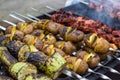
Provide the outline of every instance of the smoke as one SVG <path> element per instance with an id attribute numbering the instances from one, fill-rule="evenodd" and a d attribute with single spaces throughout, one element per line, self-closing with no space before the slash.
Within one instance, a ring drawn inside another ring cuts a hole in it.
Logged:
<path id="1" fill-rule="evenodd" d="M 120 0 L 89 0 L 89 7 L 90 7 L 96 10 L 97 13 L 98 11 L 98 16 L 96 18 L 103 22 L 104 24 L 104 22 L 108 24 L 110 26 L 115 26 L 115 27 L 120 29 Z"/>
<path id="2" fill-rule="evenodd" d="M 74 13 L 79 14 L 81 16 L 86 17 L 90 19 L 97 20 L 105 24 L 106 24 L 111 27 L 117 27 L 115 28 L 120 29 L 120 0 L 83 0 L 85 1 L 90 4 L 88 5 L 81 3 L 75 4 L 74 6 L 70 6 L 68 9 L 69 12 L 69 10 L 72 11 Z M 77 0 L 73 0 L 74 2 Z M 80 1 L 82 0 L 78 0 Z M 67 8 L 66 9 L 67 11 Z"/>

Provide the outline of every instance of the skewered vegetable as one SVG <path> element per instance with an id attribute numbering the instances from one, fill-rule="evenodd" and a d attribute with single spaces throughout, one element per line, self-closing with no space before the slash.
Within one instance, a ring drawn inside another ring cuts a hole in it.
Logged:
<path id="1" fill-rule="evenodd" d="M 46 79 L 44 80 L 53 80 L 48 77 L 44 75 L 39 76 L 38 74 L 37 76 L 37 68 L 33 65 L 29 63 L 25 62 L 17 62 L 17 60 L 13 57 L 12 57 L 6 48 L 7 47 L 0 47 L 0 56 L 1 54 L 0 60 L 5 64 L 6 64 L 9 69 L 10 74 L 16 79 L 19 80 L 34 80 L 38 79 L 42 80 Z"/>
<path id="2" fill-rule="evenodd" d="M 90 47 L 90 48 L 94 48 L 93 49 L 96 53 L 103 54 L 107 53 L 109 51 L 110 45 L 108 41 L 102 38 L 97 37 L 97 35 L 95 34 L 91 34 L 93 35 L 88 35 L 85 39 L 86 45 Z"/>
<path id="3" fill-rule="evenodd" d="M 18 60 L 21 61 L 27 61 L 32 63 L 38 66 L 40 70 L 44 71 L 47 75 L 54 79 L 60 74 L 60 72 L 64 67 L 66 63 L 66 62 L 62 56 L 58 53 L 54 52 L 50 57 L 48 57 L 43 53 L 39 51 L 32 45 L 22 45 L 22 47 L 20 46 L 15 46 L 19 43 L 21 43 L 17 41 L 15 42 L 16 41 L 12 42 L 14 44 L 9 44 L 8 48 L 12 51 L 15 51 L 9 46 L 13 45 L 13 49 L 15 47 L 19 47 L 16 49 L 20 49 L 17 51 L 19 51 L 18 56 Z"/>
<path id="4" fill-rule="evenodd" d="M 88 69 L 88 66 L 86 62 L 81 59 L 76 57 L 72 57 L 68 55 L 69 56 L 65 56 L 65 58 L 68 64 L 68 68 L 79 74 L 85 74 Z"/>
<path id="5" fill-rule="evenodd" d="M 35 73 L 36 75 L 37 71 L 36 67 L 31 64 L 23 62 L 17 62 L 17 60 L 13 57 L 12 57 L 6 48 L 7 47 L 0 47 L 0 59 L 2 62 L 3 64 L 4 62 L 5 66 L 6 64 L 9 69 L 10 74 L 15 78 L 18 80 L 24 80 L 25 78 L 28 74 L 32 74 Z"/>
<path id="6" fill-rule="evenodd" d="M 87 62 L 90 68 L 94 68 L 97 67 L 100 61 L 100 60 L 99 56 L 92 51 L 91 52 L 81 51 L 77 51 L 76 56 L 81 58 L 82 59 Z"/>
<path id="7" fill-rule="evenodd" d="M 77 50 L 76 49 L 76 48 L 70 41 L 64 42 L 66 41 L 58 41 L 55 43 L 55 47 L 56 47 L 62 50 L 67 54 L 71 55 L 73 51 Z"/>
<path id="8" fill-rule="evenodd" d="M 99 38 L 96 36 L 98 35 L 94 36 L 96 34 L 93 34 L 90 36 L 85 37 L 84 33 L 74 28 L 69 27 L 65 27 L 62 25 L 61 25 L 49 20 L 41 20 L 37 23 L 31 24 L 26 23 L 19 25 L 19 27 L 20 27 L 18 31 L 22 31 L 20 32 L 26 34 L 23 40 L 20 41 L 22 41 L 29 45 L 25 45 L 24 43 L 17 41 L 16 41 L 12 43 L 14 45 L 8 45 L 9 51 L 13 51 L 18 57 L 18 60 L 21 61 L 27 61 L 32 63 L 36 65 L 41 70 L 54 79 L 57 77 L 60 72 L 64 67 L 67 60 L 68 68 L 80 74 L 84 74 L 87 70 L 89 64 L 89 67 L 93 68 L 99 63 L 99 59 L 98 55 L 97 55 L 92 52 L 90 52 L 86 54 L 85 53 L 83 57 L 80 56 L 74 57 L 69 56 L 64 53 L 71 54 L 74 50 L 75 52 L 76 48 L 72 43 L 72 42 L 75 43 L 79 42 L 79 43 L 83 42 L 84 39 L 85 43 L 85 46 L 89 47 L 95 50 L 95 52 L 97 52 L 103 54 L 102 50 L 105 49 L 104 53 L 106 53 L 108 50 L 110 46 L 101 49 L 100 47 L 104 44 L 102 43 L 106 43 L 108 42 L 103 39 Z M 16 30 L 18 29 L 18 26 L 14 29 L 11 29 L 10 33 L 7 34 L 9 34 L 10 34 L 10 39 L 12 40 L 16 40 L 17 38 L 14 38 Z M 61 36 L 65 41 L 58 42 L 56 42 L 56 38 L 51 34 L 52 33 L 56 35 L 59 33 L 60 37 Z M 30 32 L 29 33 L 25 32 L 29 29 L 26 29 L 26 24 L 30 26 L 32 25 L 33 26 Z M 42 52 L 44 52 L 46 54 L 50 56 L 42 55 L 43 54 Z M 98 45 L 98 43 L 101 43 L 101 45 Z M 37 49 L 41 50 L 41 52 L 37 50 Z M 66 60 L 66 61 L 62 58 L 64 57 Z M 46 30 L 49 32 L 43 31 L 44 30 Z M 55 45 L 57 47 L 54 47 L 54 43 Z M 81 52 L 77 52 L 80 54 L 81 54 Z M 39 29 L 44 29 L 42 30 L 38 30 Z M 19 37 L 18 38 L 18 40 L 20 40 Z M 15 50 L 14 49 L 14 47 L 16 47 Z M 96 37 L 98 38 L 97 39 L 96 41 Z M 110 43 L 106 44 L 109 45 L 109 44 Z M 50 31 L 51 33 L 49 33 Z M 11 49 L 12 47 L 13 49 Z M 81 57 L 82 59 L 80 59 Z M 88 66 L 87 64 L 88 62 Z M 25 29 L 27 30 L 24 30 Z M 7 30 L 6 32 L 7 33 Z M 101 41 L 103 42 L 100 42 Z M 36 46 L 33 46 L 34 45 Z M 59 48 L 61 49 L 58 49 Z"/>

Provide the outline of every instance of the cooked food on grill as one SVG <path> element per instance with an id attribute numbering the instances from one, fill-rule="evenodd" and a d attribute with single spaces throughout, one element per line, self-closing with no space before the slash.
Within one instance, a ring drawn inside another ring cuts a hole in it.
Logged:
<path id="1" fill-rule="evenodd" d="M 1 54 L 0 59 L 2 62 L 3 63 L 8 67 L 9 72 L 12 76 L 18 80 L 24 80 L 25 78 L 28 74 L 32 74 L 35 73 L 36 75 L 37 71 L 37 68 L 33 65 L 28 63 L 22 62 L 17 62 L 17 60 L 12 56 L 10 54 L 6 47 L 0 47 L 0 56 Z"/>
<path id="2" fill-rule="evenodd" d="M 115 29 L 114 27 L 109 27 L 106 25 L 97 21 L 96 21 L 82 17 L 76 17 L 71 13 L 61 10 L 58 10 L 57 12 L 52 15 L 51 19 L 56 22 L 58 22 L 67 26 L 69 26 L 77 28 L 79 30 L 83 31 L 85 33 L 96 33 L 98 36 L 103 38 L 110 42 L 110 43 L 114 43 L 115 44 L 120 48 L 120 40 L 119 33 L 120 31 Z M 67 16 L 68 17 L 63 17 L 63 16 Z M 74 20 L 76 21 L 73 21 Z M 68 21 L 70 22 L 67 22 Z"/>
<path id="3" fill-rule="evenodd" d="M 77 51 L 76 54 L 76 56 L 81 58 L 82 59 L 87 62 L 90 68 L 94 68 L 97 67 L 100 61 L 100 57 L 93 51 L 90 52 L 89 50 L 89 52 L 85 51 Z"/>
<path id="4" fill-rule="evenodd" d="M 119 38 L 119 31 L 115 31 L 114 29 L 110 29 L 106 27 L 99 28 L 98 26 L 104 25 L 102 23 L 96 22 L 92 20 L 88 20 L 84 18 L 81 17 L 77 18 L 72 15 L 72 13 L 68 13 L 65 15 L 73 16 L 68 18 L 71 20 L 69 21 L 66 16 L 64 20 L 65 22 L 61 24 L 55 22 L 51 20 L 46 19 L 42 20 L 42 19 L 37 22 L 32 22 L 18 23 L 17 26 L 8 26 L 6 30 L 4 35 L 2 32 L 0 36 L 1 46 L 7 46 L 5 47 L 0 47 L 0 60 L 4 63 L 6 64 L 9 69 L 9 73 L 11 74 L 13 78 L 20 80 L 29 80 L 29 79 L 33 80 L 40 79 L 44 79 L 48 80 L 55 79 L 61 74 L 62 70 L 67 69 L 71 70 L 81 75 L 85 74 L 89 68 L 93 68 L 97 67 L 101 59 L 102 61 L 107 56 L 110 51 L 109 49 L 111 48 L 115 50 L 117 49 L 117 45 L 109 43 L 106 39 L 102 38 L 100 35 L 104 36 L 103 35 L 107 36 L 100 30 L 102 29 L 111 35 L 115 37 L 115 41 L 116 37 Z M 81 21 L 85 24 L 78 24 L 81 25 L 77 31 L 76 26 L 72 27 L 68 27 L 63 25 L 64 23 L 67 25 L 75 25 Z M 46 75 L 39 76 L 39 74 L 37 74 L 37 70 L 36 67 Z M 88 28 L 88 26 L 92 26 L 95 28 Z M 84 25 L 87 25 L 86 28 L 83 29 Z M 61 16 L 62 17 L 60 21 L 59 22 L 65 17 Z M 79 30 L 82 30 L 86 33 L 84 33 Z M 77 53 L 74 55 L 73 51 Z M 72 18 L 74 22 L 71 22 Z M 90 33 L 91 31 L 95 33 Z M 16 61 L 15 57 L 16 58 L 18 59 Z M 55 18 L 53 14 L 54 20 Z M 15 66 L 19 66 L 18 68 Z M 28 73 L 29 71 L 30 69 L 30 73 Z M 64 13 L 60 14 L 63 15 L 63 14 Z M 97 29 L 98 33 L 96 31 Z"/>
<path id="5" fill-rule="evenodd" d="M 90 34 L 88 35 L 87 35 L 85 39 L 86 45 L 90 47 L 90 48 L 94 48 L 93 49 L 96 53 L 103 54 L 107 53 L 109 51 L 110 45 L 108 41 L 102 38 L 100 38 L 95 34 Z"/>
<path id="6" fill-rule="evenodd" d="M 58 77 L 58 74 L 59 76 L 61 70 L 65 67 L 66 62 L 62 56 L 57 52 L 52 53 L 50 57 L 47 56 L 42 52 L 36 49 L 35 46 L 31 45 L 26 45 L 24 43 L 16 41 L 15 43 L 15 41 L 13 42 L 12 41 L 9 45 L 8 43 L 8 49 L 13 52 L 14 50 L 12 49 L 16 47 L 16 48 L 18 52 L 16 53 L 18 56 L 18 60 L 21 61 L 27 61 L 32 63 L 39 67 L 39 69 L 43 71 L 49 76 L 54 79 L 54 78 Z M 24 45 L 18 46 L 16 46 L 20 43 L 20 44 L 24 44 Z M 52 69 L 54 68 L 55 70 Z M 11 43 L 12 43 L 13 43 L 12 45 Z M 13 47 L 10 47 L 11 46 Z"/>
<path id="7" fill-rule="evenodd" d="M 56 47 L 62 50 L 67 54 L 70 54 L 70 56 L 72 52 L 77 50 L 76 49 L 76 48 L 72 42 L 68 41 L 67 42 L 63 41 L 58 41 L 55 43 L 55 47 Z"/>

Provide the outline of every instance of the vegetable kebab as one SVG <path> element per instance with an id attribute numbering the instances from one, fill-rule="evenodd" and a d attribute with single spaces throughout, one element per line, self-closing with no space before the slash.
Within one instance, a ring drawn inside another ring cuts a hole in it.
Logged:
<path id="1" fill-rule="evenodd" d="M 25 62 L 17 62 L 17 60 L 12 56 L 10 54 L 6 47 L 1 46 L 0 49 L 0 58 L 1 62 L 5 64 L 8 68 L 9 73 L 13 76 L 12 77 L 18 80 L 37 80 L 35 79 L 46 80 L 44 79 L 49 80 L 53 80 L 49 78 L 48 77 L 43 75 L 44 76 L 37 77 L 37 68 L 33 65 L 29 63 Z"/>

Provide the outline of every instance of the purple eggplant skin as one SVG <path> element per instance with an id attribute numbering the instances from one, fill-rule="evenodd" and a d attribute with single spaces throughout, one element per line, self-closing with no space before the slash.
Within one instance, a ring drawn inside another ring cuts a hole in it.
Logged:
<path id="1" fill-rule="evenodd" d="M 15 80 L 10 77 L 6 76 L 1 76 L 0 74 L 0 80 Z"/>
<path id="2" fill-rule="evenodd" d="M 6 47 L 0 46 L 0 61 L 8 67 L 12 64 L 16 63 L 17 61 L 17 59 L 16 59 L 12 56 L 11 55 L 7 49 Z"/>
<path id="3" fill-rule="evenodd" d="M 37 66 L 45 64 L 45 63 L 48 58 L 48 56 L 46 56 L 43 52 L 39 51 L 35 52 L 29 53 L 29 56 L 27 60 L 28 62 L 32 63 Z M 27 53 L 26 52 L 26 54 L 27 54 Z"/>
<path id="4" fill-rule="evenodd" d="M 19 41 L 11 41 L 6 45 L 9 51 L 12 55 L 13 56 L 16 58 L 18 58 L 18 53 L 20 49 L 24 44 L 23 42 Z"/>

